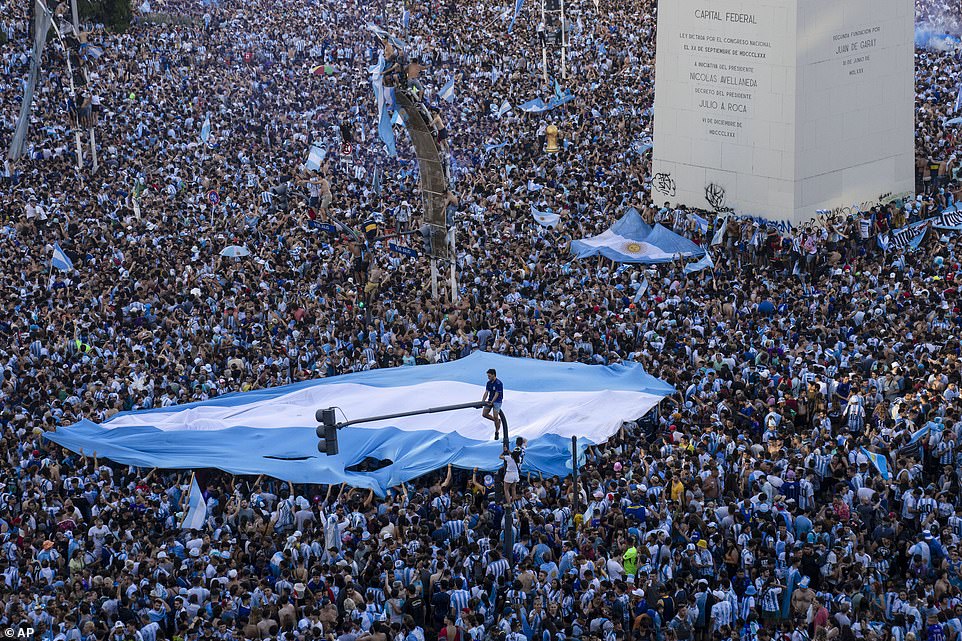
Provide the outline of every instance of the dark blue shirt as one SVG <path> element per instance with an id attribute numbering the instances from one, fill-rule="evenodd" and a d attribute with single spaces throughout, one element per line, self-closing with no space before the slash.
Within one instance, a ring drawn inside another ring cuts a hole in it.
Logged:
<path id="1" fill-rule="evenodd" d="M 503 400 L 503 385 L 499 378 L 494 378 L 496 379 L 487 381 L 486 385 L 487 401 L 495 403 L 501 403 Z"/>

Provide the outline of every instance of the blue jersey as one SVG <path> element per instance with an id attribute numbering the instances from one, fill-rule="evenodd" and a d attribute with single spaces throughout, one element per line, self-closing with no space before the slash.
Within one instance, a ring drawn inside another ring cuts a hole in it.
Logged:
<path id="1" fill-rule="evenodd" d="M 495 403 L 501 403 L 503 400 L 503 385 L 500 379 L 496 378 L 493 380 L 489 380 L 486 384 L 487 401 Z"/>

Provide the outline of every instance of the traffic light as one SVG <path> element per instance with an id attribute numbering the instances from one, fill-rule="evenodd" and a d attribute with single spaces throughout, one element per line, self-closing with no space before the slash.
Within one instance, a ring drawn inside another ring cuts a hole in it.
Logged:
<path id="1" fill-rule="evenodd" d="M 318 409 L 314 418 L 320 423 L 316 429 L 316 434 L 320 440 L 317 447 L 319 452 L 323 453 L 329 456 L 338 454 L 337 430 L 336 425 L 335 412 L 334 408 Z"/>

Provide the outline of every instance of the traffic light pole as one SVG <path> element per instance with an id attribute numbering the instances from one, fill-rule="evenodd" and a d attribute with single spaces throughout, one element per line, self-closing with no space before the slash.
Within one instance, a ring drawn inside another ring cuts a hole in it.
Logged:
<path id="1" fill-rule="evenodd" d="M 490 403 L 482 401 L 429 408 L 420 410 L 369 417 L 339 422 L 334 424 L 335 429 L 341 429 L 348 426 L 364 423 L 368 423 L 397 418 L 453 411 L 464 409 L 479 409 L 490 405 Z M 323 423 L 324 419 L 322 413 L 329 410 L 322 410 L 317 410 L 315 418 L 318 422 Z M 500 417 L 504 420 L 503 411 Z"/>
<path id="2" fill-rule="evenodd" d="M 335 456 L 338 452 L 336 434 L 337 430 L 354 425 L 398 418 L 453 411 L 465 409 L 479 409 L 483 407 L 490 407 L 491 403 L 483 401 L 435 407 L 419 410 L 367 417 L 339 422 L 335 422 L 335 407 L 316 410 L 315 418 L 320 425 L 316 429 L 316 434 L 321 440 L 318 444 L 318 451 Z M 513 519 L 513 505 L 505 501 L 503 548 L 505 558 L 509 560 L 510 566 L 514 568 L 513 547 L 514 542 Z M 502 444 L 505 452 L 509 450 L 509 442 L 508 423 L 504 412 L 499 409 L 499 416 L 503 433 Z"/>

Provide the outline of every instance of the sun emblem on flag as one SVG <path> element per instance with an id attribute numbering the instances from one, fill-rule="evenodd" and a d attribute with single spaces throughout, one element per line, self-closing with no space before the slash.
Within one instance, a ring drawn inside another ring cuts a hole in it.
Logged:
<path id="1" fill-rule="evenodd" d="M 641 245 L 636 242 L 628 242 L 624 247 L 625 251 L 629 254 L 637 254 L 641 252 Z"/>

